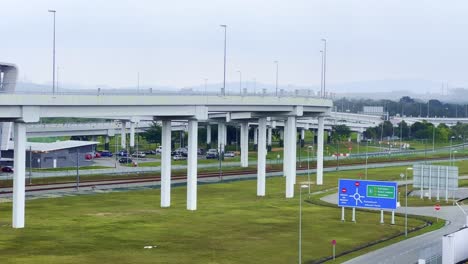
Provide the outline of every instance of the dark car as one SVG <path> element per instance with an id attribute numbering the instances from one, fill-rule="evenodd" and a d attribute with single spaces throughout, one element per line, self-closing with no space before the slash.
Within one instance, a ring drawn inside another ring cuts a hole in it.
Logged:
<path id="1" fill-rule="evenodd" d="M 112 157 L 113 155 L 113 153 L 109 151 L 105 150 L 100 152 L 99 152 L 102 158 L 103 157 Z"/>
<path id="2" fill-rule="evenodd" d="M 154 150 L 150 150 L 143 152 L 147 155 L 155 155 L 156 153 L 156 151 Z"/>
<path id="3" fill-rule="evenodd" d="M 120 152 L 119 150 L 118 156 L 125 157 L 129 155 L 127 151 L 125 150 L 121 150 Z"/>
<path id="4" fill-rule="evenodd" d="M 207 158 L 205 159 L 217 159 L 218 157 L 218 153 L 216 152 L 209 152 L 211 151 L 207 152 L 205 157 Z"/>
<path id="5" fill-rule="evenodd" d="M 2 168 L 1 171 L 7 173 L 13 173 L 14 171 L 12 167 L 10 166 L 6 166 Z"/>
<path id="6" fill-rule="evenodd" d="M 128 163 L 126 164 L 131 163 L 134 161 L 132 159 L 127 157 L 124 157 L 119 159 L 119 163 L 123 164 Z"/>

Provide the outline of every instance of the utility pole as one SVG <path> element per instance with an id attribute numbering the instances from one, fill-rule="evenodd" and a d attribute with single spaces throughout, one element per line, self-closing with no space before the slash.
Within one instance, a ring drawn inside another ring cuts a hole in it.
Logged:
<path id="1" fill-rule="evenodd" d="M 226 53 L 227 35 L 227 25 L 219 25 L 224 28 L 224 70 L 223 87 L 223 91 L 222 95 L 225 96 L 226 92 Z"/>
<path id="2" fill-rule="evenodd" d="M 56 17 L 56 11 L 54 10 L 48 10 L 48 12 L 53 14 L 53 68 L 53 79 L 52 81 L 53 87 L 52 91 L 54 95 L 56 91 L 55 90 L 55 41 L 56 43 L 55 39 Z"/>

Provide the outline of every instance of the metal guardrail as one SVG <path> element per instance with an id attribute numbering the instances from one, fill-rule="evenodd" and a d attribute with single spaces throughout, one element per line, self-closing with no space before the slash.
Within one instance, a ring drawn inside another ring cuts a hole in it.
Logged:
<path id="1" fill-rule="evenodd" d="M 0 91 L 0 94 L 17 94 L 40 95 L 96 95 L 101 96 L 105 95 L 122 96 L 134 95 L 149 96 L 159 96 L 163 95 L 172 96 L 229 96 L 254 97 L 252 96 L 261 97 L 297 97 L 306 98 L 327 99 L 331 99 L 335 98 L 335 94 L 331 93 L 327 93 L 322 96 L 319 92 L 315 93 L 311 90 L 304 89 L 300 89 L 293 91 L 288 91 L 282 90 L 277 94 L 274 92 L 270 92 L 263 88 L 260 93 L 256 92 L 241 91 L 227 91 L 223 93 L 221 88 L 220 91 L 207 91 L 187 90 L 181 89 L 172 91 L 147 89 L 131 90 L 104 89 L 98 88 L 96 89 L 66 90 L 58 91 L 54 93 L 50 91 Z"/>

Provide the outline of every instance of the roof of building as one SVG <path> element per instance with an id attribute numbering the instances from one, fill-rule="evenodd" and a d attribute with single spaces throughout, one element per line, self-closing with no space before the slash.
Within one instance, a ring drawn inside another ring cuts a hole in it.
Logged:
<path id="1" fill-rule="evenodd" d="M 83 141 L 71 140 L 67 140 L 65 141 L 58 141 L 50 143 L 34 142 L 27 142 L 26 145 L 26 149 L 38 152 L 46 152 L 59 150 L 73 148 L 86 146 L 99 144 L 101 142 L 91 141 Z M 13 148 L 13 144 L 9 145 Z"/>

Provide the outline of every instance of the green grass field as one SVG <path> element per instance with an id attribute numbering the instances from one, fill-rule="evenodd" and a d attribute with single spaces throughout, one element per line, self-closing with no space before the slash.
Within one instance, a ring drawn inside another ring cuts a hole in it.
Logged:
<path id="1" fill-rule="evenodd" d="M 11 203 L 0 203 L 0 225 L 2 229 L 0 239 L 0 263 L 293 263 L 297 262 L 298 216 L 298 189 L 294 199 L 284 199 L 285 181 L 283 177 L 267 178 L 267 196 L 262 198 L 256 197 L 256 181 L 249 180 L 198 186 L 198 211 L 186 211 L 186 190 L 184 186 L 172 188 L 172 207 L 164 209 L 159 208 L 160 191 L 156 189 L 137 191 L 75 196 L 52 199 L 27 200 L 26 229 L 11 229 Z M 303 261 L 309 261 L 331 255 L 330 240 L 337 239 L 337 254 L 362 244 L 394 235 L 403 231 L 403 219 L 398 216 L 396 225 L 379 225 L 379 213 L 357 212 L 358 224 L 349 222 L 341 223 L 339 208 L 303 203 Z M 369 169 L 369 179 L 392 180 L 397 179 L 402 168 Z M 338 178 L 355 178 L 357 171 L 326 173 L 324 186 L 312 190 L 332 188 L 336 186 Z M 415 227 L 424 224 L 420 219 L 409 219 L 409 227 Z M 305 181 L 307 176 L 299 176 L 298 182 Z M 152 249 L 143 249 L 146 245 L 158 246 Z M 389 223 L 389 214 L 385 219 Z"/>

